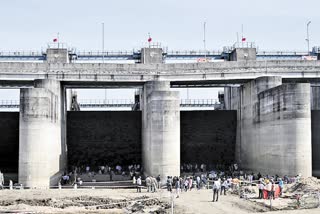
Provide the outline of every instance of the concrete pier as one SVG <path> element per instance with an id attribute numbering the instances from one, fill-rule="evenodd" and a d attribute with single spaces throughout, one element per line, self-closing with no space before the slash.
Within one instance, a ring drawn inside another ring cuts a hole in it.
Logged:
<path id="1" fill-rule="evenodd" d="M 144 170 L 145 174 L 154 176 L 161 175 L 162 179 L 169 175 L 173 175 L 180 176 L 180 117 L 179 92 L 175 91 L 170 91 L 170 82 L 164 81 L 152 81 L 145 84 L 141 98 L 142 118 L 142 157 Z"/>
<path id="2" fill-rule="evenodd" d="M 162 48 L 142 48 L 141 51 L 141 63 L 146 64 L 156 64 L 163 63 L 163 52 Z"/>
<path id="3" fill-rule="evenodd" d="M 259 171 L 263 173 L 294 176 L 300 173 L 304 176 L 311 176 L 312 172 L 311 155 L 311 120 L 310 97 L 310 84 L 285 84 L 281 85 L 281 77 L 262 77 L 245 84 L 239 88 L 227 89 L 225 93 L 227 93 L 226 100 L 228 108 L 237 110 L 238 119 L 237 130 L 236 158 L 241 167 L 247 170 Z"/>
<path id="4" fill-rule="evenodd" d="M 65 114 L 64 95 L 64 90 L 61 89 L 60 81 L 50 80 L 35 80 L 35 88 L 21 89 L 20 96 L 20 114 L 19 149 L 19 183 L 22 183 L 24 186 L 32 188 L 48 188 L 49 186 L 57 184 L 62 172 L 66 168 L 66 163 Z"/>

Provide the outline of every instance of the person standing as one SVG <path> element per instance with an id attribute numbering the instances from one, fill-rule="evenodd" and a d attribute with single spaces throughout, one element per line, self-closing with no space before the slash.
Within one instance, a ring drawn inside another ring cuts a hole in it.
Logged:
<path id="1" fill-rule="evenodd" d="M 180 188 L 180 181 L 178 178 L 175 183 L 176 195 L 177 195 L 176 198 L 179 198 Z"/>
<path id="2" fill-rule="evenodd" d="M 225 196 L 226 195 L 226 191 L 228 187 L 228 183 L 226 179 L 221 180 L 224 182 L 222 183 L 221 188 L 220 194 L 221 196 L 223 191 Z"/>
<path id="3" fill-rule="evenodd" d="M 140 192 L 141 194 L 141 187 L 142 181 L 141 180 L 141 176 L 139 176 L 136 182 L 137 188 L 137 192 Z"/>
<path id="4" fill-rule="evenodd" d="M 272 183 L 271 188 L 271 194 L 270 194 L 273 200 L 275 199 L 275 185 L 274 181 L 270 182 Z"/>
<path id="5" fill-rule="evenodd" d="M 263 199 L 263 192 L 264 188 L 265 188 L 263 183 L 261 182 L 263 181 L 259 181 L 258 187 L 259 189 L 259 199 Z"/>
<path id="6" fill-rule="evenodd" d="M 159 190 L 161 187 L 161 183 L 160 185 L 161 178 L 159 174 L 156 179 L 157 180 L 158 188 Z"/>
<path id="7" fill-rule="evenodd" d="M 220 186 L 220 181 L 217 179 L 216 178 L 213 184 L 213 202 L 216 201 L 217 203 L 218 199 L 220 187 L 221 185 Z"/>
<path id="8" fill-rule="evenodd" d="M 151 177 L 148 176 L 146 179 L 147 192 L 151 192 Z"/>
<path id="9" fill-rule="evenodd" d="M 156 192 L 157 190 L 157 185 L 158 187 L 157 182 L 157 181 L 155 177 L 151 176 L 151 182 L 152 188 L 152 192 Z"/>
<path id="10" fill-rule="evenodd" d="M 196 179 L 197 185 L 197 189 L 200 190 L 201 181 L 200 176 L 197 176 Z"/>
<path id="11" fill-rule="evenodd" d="M 136 178 L 137 177 L 133 176 L 133 185 L 136 185 Z"/>
<path id="12" fill-rule="evenodd" d="M 267 194 L 269 200 L 271 198 L 272 190 L 272 185 L 271 181 L 269 181 L 266 186 Z"/>
<path id="13" fill-rule="evenodd" d="M 110 181 L 113 181 L 113 170 L 111 170 L 109 175 L 110 179 Z"/>
<path id="14" fill-rule="evenodd" d="M 4 187 L 4 179 L 3 172 L 2 174 L 0 170 L 0 188 L 3 189 Z"/>
<path id="15" fill-rule="evenodd" d="M 279 179 L 279 183 L 278 183 L 280 190 L 279 195 L 281 198 L 282 195 L 284 184 L 283 180 L 280 178 Z"/>
<path id="16" fill-rule="evenodd" d="M 172 178 L 169 176 L 167 176 L 167 190 L 170 192 L 172 192 Z"/>

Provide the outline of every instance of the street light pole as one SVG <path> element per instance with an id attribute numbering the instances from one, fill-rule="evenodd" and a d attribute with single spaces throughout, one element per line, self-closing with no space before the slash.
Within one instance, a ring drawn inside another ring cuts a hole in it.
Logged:
<path id="1" fill-rule="evenodd" d="M 204 49 L 204 53 L 205 61 L 206 62 L 207 55 L 206 50 L 206 21 L 204 21 L 203 27 L 204 35 L 203 33 L 204 38 L 203 36 Z"/>
<path id="2" fill-rule="evenodd" d="M 310 20 L 307 24 L 307 40 L 306 38 L 308 49 L 308 54 L 310 57 L 310 43 L 309 30 L 309 26 L 311 23 L 311 22 Z"/>
<path id="3" fill-rule="evenodd" d="M 104 63 L 104 23 L 102 23 L 102 63 Z"/>

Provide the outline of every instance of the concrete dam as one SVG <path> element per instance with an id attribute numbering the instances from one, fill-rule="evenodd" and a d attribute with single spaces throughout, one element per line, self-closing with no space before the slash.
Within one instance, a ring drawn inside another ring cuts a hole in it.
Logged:
<path id="1" fill-rule="evenodd" d="M 107 63 L 83 63 L 74 61 L 67 49 L 59 48 L 48 48 L 42 62 L 0 62 L 0 87 L 5 88 L 20 88 L 20 112 L 0 112 L 0 168 L 7 172 L 18 173 L 18 182 L 29 188 L 47 188 L 57 183 L 62 173 L 70 166 L 87 164 L 98 165 L 105 161 L 113 164 L 142 163 L 145 175 L 180 175 L 180 168 L 182 163 L 216 163 L 227 164 L 238 163 L 242 169 L 266 174 L 314 176 L 320 176 L 320 136 L 318 132 L 320 113 L 320 58 L 314 61 L 300 60 L 258 60 L 256 48 L 235 48 L 222 62 L 180 63 L 164 64 L 162 48 L 142 48 L 139 63 L 133 64 Z M 135 111 L 121 112 L 100 112 L 70 111 L 70 98 L 67 91 L 76 88 L 133 88 L 139 88 L 139 107 Z M 180 111 L 180 93 L 172 89 L 182 87 L 224 87 L 223 109 L 212 111 Z"/>

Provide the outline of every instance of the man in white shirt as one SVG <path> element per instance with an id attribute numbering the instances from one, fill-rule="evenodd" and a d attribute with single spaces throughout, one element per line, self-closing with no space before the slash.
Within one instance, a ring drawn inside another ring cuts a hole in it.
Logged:
<path id="1" fill-rule="evenodd" d="M 142 180 L 141 182 L 141 177 L 140 175 L 136 181 L 137 187 L 137 192 L 140 192 L 141 194 L 141 188 Z"/>
<path id="2" fill-rule="evenodd" d="M 213 184 L 213 201 L 214 203 L 216 197 L 216 203 L 218 200 L 219 192 L 221 184 L 219 180 L 217 179 L 216 179 Z"/>
<path id="3" fill-rule="evenodd" d="M 228 187 L 228 182 L 225 178 L 225 180 L 223 180 L 223 182 L 221 186 L 220 196 L 221 194 L 222 196 L 222 192 L 224 192 L 224 195 L 226 195 L 226 191 Z"/>
<path id="4" fill-rule="evenodd" d="M 258 185 L 259 191 L 259 199 L 263 199 L 263 195 L 264 185 L 260 180 Z"/>

